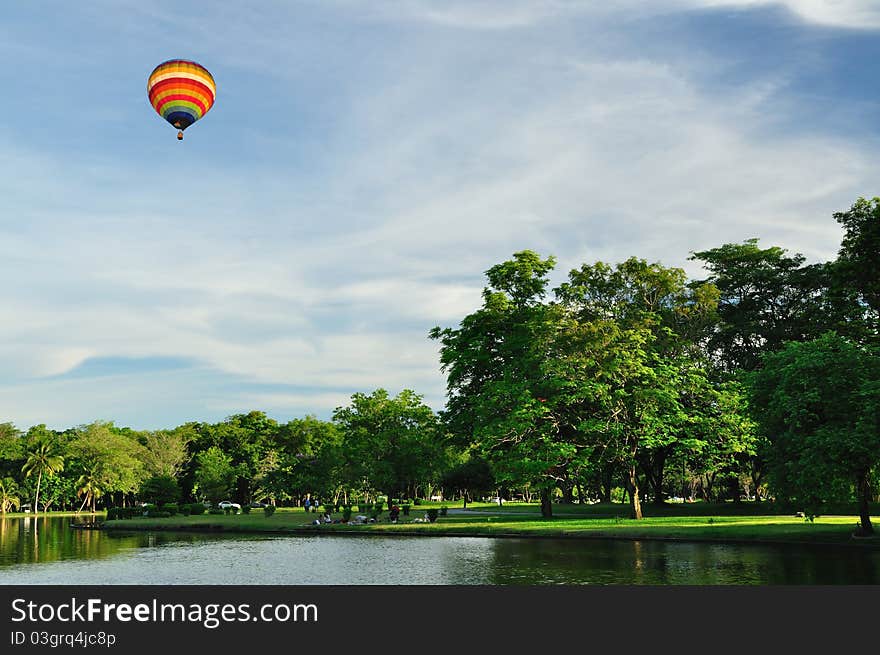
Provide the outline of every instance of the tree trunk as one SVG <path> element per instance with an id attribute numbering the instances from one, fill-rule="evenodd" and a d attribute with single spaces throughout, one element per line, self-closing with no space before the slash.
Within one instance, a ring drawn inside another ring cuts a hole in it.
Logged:
<path id="1" fill-rule="evenodd" d="M 738 476 L 732 476 L 730 480 L 730 492 L 732 496 L 732 502 L 737 504 L 741 502 L 740 495 L 740 487 L 739 480 Z"/>
<path id="2" fill-rule="evenodd" d="M 630 494 L 631 516 L 632 519 L 643 519 L 639 495 L 638 479 L 635 462 L 629 466 L 628 476 L 629 490 Z"/>
<path id="3" fill-rule="evenodd" d="M 38 475 L 38 480 L 36 488 L 34 505 L 33 509 L 34 513 L 39 513 L 39 494 L 42 474 L 42 470 Z"/>
<path id="4" fill-rule="evenodd" d="M 756 503 L 760 503 L 761 499 L 759 492 L 760 485 L 763 477 L 763 473 L 760 469 L 756 458 L 751 458 L 750 463 L 750 475 L 754 492 L 754 498 Z"/>
<path id="5" fill-rule="evenodd" d="M 602 472 L 602 478 L 600 484 L 601 498 L 601 502 L 606 503 L 612 503 L 612 488 L 613 476 L 612 467 L 608 466 Z"/>
<path id="6" fill-rule="evenodd" d="M 468 493 L 465 489 L 462 495 L 463 503 L 463 509 L 467 509 L 468 497 Z"/>
<path id="7" fill-rule="evenodd" d="M 573 504 L 573 495 L 574 485 L 570 482 L 566 481 L 562 486 L 563 497 L 562 502 L 566 504 Z"/>
<path id="8" fill-rule="evenodd" d="M 552 518 L 552 506 L 550 494 L 550 490 L 545 488 L 541 490 L 541 514 L 543 518 Z"/>
<path id="9" fill-rule="evenodd" d="M 654 474 L 652 477 L 653 486 L 654 504 L 661 505 L 665 502 L 663 486 L 665 465 L 667 455 L 665 449 L 661 449 L 657 454 L 654 463 Z"/>
<path id="10" fill-rule="evenodd" d="M 869 504 L 870 496 L 870 483 L 869 470 L 865 469 L 859 474 L 857 482 L 860 522 L 860 535 L 872 535 L 874 532 L 870 517 Z"/>
<path id="11" fill-rule="evenodd" d="M 576 487 L 578 500 L 578 504 L 585 504 L 585 499 L 584 490 L 581 484 L 577 482 Z"/>

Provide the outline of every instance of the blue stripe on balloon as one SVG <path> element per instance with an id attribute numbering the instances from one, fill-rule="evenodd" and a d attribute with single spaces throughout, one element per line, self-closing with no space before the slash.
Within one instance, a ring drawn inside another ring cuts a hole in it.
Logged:
<path id="1" fill-rule="evenodd" d="M 195 122 L 196 118 L 193 114 L 187 111 L 179 109 L 165 114 L 164 117 L 166 121 L 173 125 L 179 121 L 180 123 L 179 129 L 185 129 L 193 123 Z"/>

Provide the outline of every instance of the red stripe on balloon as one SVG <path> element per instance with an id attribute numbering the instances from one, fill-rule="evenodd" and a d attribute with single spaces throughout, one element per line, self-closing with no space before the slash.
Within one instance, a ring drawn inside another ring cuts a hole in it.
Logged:
<path id="1" fill-rule="evenodd" d="M 163 91 L 171 89 L 186 89 L 188 88 L 199 91 L 213 102 L 214 94 L 210 88 L 201 82 L 187 78 L 169 78 L 152 86 L 149 91 L 149 98 L 152 105 L 156 96 Z"/>

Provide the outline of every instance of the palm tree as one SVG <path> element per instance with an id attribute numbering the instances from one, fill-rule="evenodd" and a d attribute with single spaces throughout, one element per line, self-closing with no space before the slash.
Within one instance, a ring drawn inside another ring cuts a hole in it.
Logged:
<path id="1" fill-rule="evenodd" d="M 34 505 L 34 512 L 38 511 L 38 505 L 40 486 L 42 478 L 44 474 L 49 475 L 63 471 L 64 463 L 63 457 L 57 453 L 56 448 L 51 444 L 43 442 L 37 445 L 33 450 L 28 453 L 27 459 L 21 471 L 28 477 L 36 473 L 38 477 Z"/>
<path id="2" fill-rule="evenodd" d="M 103 495 L 103 491 L 100 487 L 100 482 L 93 471 L 88 471 L 80 476 L 77 481 L 77 496 L 84 496 L 84 500 L 79 510 L 80 512 L 86 504 L 90 502 L 91 508 L 91 513 L 95 514 L 95 501 Z"/>
<path id="3" fill-rule="evenodd" d="M 6 513 L 10 508 L 19 509 L 21 504 L 20 497 L 17 495 L 19 490 L 15 481 L 11 477 L 7 477 L 0 480 L 0 513 Z"/>

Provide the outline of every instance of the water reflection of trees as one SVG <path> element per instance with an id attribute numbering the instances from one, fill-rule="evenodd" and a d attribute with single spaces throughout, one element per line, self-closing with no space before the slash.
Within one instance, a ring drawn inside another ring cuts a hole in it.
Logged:
<path id="1" fill-rule="evenodd" d="M 650 541 L 523 539 L 497 539 L 492 550 L 492 556 L 486 564 L 486 584 L 643 584 L 668 585 L 835 584 L 880 584 L 880 552 L 850 548 L 777 545 L 733 545 Z"/>
<path id="2" fill-rule="evenodd" d="M 66 559 L 87 559 L 109 557 L 125 549 L 140 547 L 147 537 L 146 533 L 123 536 L 112 536 L 97 530 L 71 529 L 69 518 L 43 516 L 43 517 L 0 518 L 0 567 L 22 564 L 51 562 Z"/>

